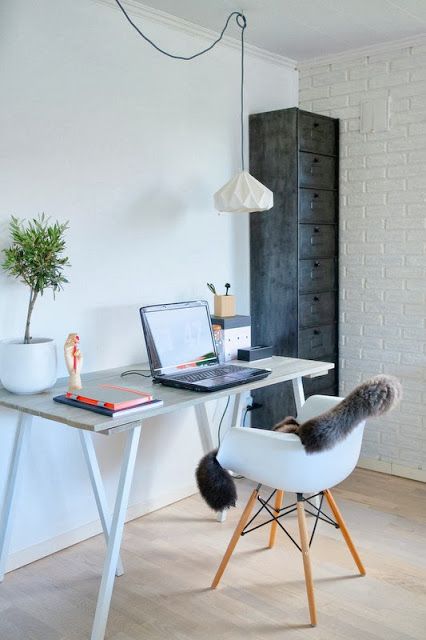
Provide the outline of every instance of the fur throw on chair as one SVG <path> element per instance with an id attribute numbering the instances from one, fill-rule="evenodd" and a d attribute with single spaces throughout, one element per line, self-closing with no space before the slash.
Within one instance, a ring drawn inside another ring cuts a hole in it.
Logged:
<path id="1" fill-rule="evenodd" d="M 401 399 L 402 389 L 398 380 L 392 376 L 379 375 L 363 383 L 357 387 L 341 402 L 326 412 L 301 424 L 293 417 L 286 418 L 275 426 L 273 430 L 289 433 L 294 433 L 298 435 L 307 453 L 311 454 L 332 448 L 340 441 L 347 437 L 358 424 L 367 418 L 380 416 L 395 407 Z M 223 469 L 216 458 L 217 450 L 209 453 L 202 458 L 196 471 L 197 482 L 202 497 L 213 510 L 218 511 L 235 506 L 237 496 L 234 480 L 227 470 Z"/>
<path id="2" fill-rule="evenodd" d="M 290 433 L 295 433 L 299 436 L 306 451 L 310 454 L 332 448 L 340 441 L 344 439 L 361 421 L 371 417 L 378 417 L 391 409 L 400 401 L 402 394 L 402 389 L 398 380 L 392 376 L 378 375 L 355 388 L 352 392 L 337 405 L 324 413 L 301 424 L 294 418 L 290 417 L 275 425 L 273 430 Z"/>

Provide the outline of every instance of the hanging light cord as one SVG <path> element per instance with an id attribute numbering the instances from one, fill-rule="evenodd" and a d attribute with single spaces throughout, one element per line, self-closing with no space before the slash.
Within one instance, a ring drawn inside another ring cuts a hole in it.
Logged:
<path id="1" fill-rule="evenodd" d="M 192 60 L 210 51 L 222 40 L 230 21 L 234 17 L 237 24 L 241 31 L 241 88 L 240 92 L 241 110 L 241 161 L 242 169 L 244 172 L 244 32 L 247 25 L 247 21 L 245 17 L 241 12 L 235 11 L 231 12 L 227 18 L 224 26 L 218 38 L 206 48 L 192 55 L 188 56 L 177 55 L 166 51 L 160 47 L 144 34 L 138 26 L 132 20 L 119 0 L 114 0 L 127 20 L 142 38 L 158 51 L 163 54 L 171 58 L 179 60 L 188 61 Z"/>
<path id="2" fill-rule="evenodd" d="M 243 14 L 238 14 L 236 21 L 238 25 L 241 29 L 241 76 L 240 99 L 241 103 L 240 114 L 241 140 L 241 161 L 242 171 L 246 170 L 245 169 L 244 158 L 244 32 L 247 25 L 247 20 Z M 242 19 L 242 24 L 239 23 L 239 19 Z"/>

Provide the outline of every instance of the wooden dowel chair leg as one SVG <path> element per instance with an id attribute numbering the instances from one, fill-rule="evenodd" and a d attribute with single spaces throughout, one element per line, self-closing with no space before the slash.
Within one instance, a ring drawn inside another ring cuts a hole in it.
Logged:
<path id="1" fill-rule="evenodd" d="M 257 487 L 252 493 L 246 505 L 239 521 L 235 529 L 220 565 L 213 580 L 211 587 L 213 590 L 217 587 L 233 552 L 236 546 L 240 536 L 249 518 L 258 495 L 260 487 Z"/>
<path id="2" fill-rule="evenodd" d="M 277 490 L 275 496 L 274 510 L 276 515 L 278 516 L 283 502 L 284 492 L 281 490 Z M 274 520 L 271 525 L 269 540 L 269 548 L 273 548 L 276 540 L 277 529 L 278 525 L 276 521 Z"/>
<path id="3" fill-rule="evenodd" d="M 302 553 L 304 569 L 306 588 L 310 615 L 311 626 L 316 626 L 317 622 L 317 618 L 311 565 L 309 553 L 309 540 L 306 522 L 306 519 L 302 496 L 298 493 L 297 500 L 297 513 L 299 530 Z"/>
<path id="4" fill-rule="evenodd" d="M 333 514 L 339 526 L 345 541 L 352 556 L 356 564 L 361 575 L 365 576 L 366 571 L 355 547 L 349 533 L 340 511 L 330 491 L 326 489 L 324 492 L 326 499 Z"/>

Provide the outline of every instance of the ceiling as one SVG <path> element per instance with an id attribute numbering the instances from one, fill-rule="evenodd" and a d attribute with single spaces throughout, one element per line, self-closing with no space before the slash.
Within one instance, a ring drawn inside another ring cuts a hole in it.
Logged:
<path id="1" fill-rule="evenodd" d="M 351 49 L 382 43 L 426 33 L 426 0 L 154 0 L 142 0 L 144 4 L 168 13 L 217 32 L 221 30 L 228 13 L 233 10 L 243 10 L 248 20 L 246 35 L 247 42 L 267 50 L 299 61 L 315 57 L 332 54 Z M 239 33 L 237 27 L 231 26 L 227 34 L 236 37 Z"/>

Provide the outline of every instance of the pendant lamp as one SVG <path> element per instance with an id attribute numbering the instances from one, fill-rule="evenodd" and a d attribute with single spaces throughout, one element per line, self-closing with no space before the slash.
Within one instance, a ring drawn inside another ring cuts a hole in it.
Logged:
<path id="1" fill-rule="evenodd" d="M 214 203 L 215 207 L 219 212 L 238 213 L 249 213 L 270 210 L 273 206 L 273 192 L 255 178 L 245 169 L 244 162 L 244 31 L 247 25 L 246 17 L 239 13 L 236 18 L 236 22 L 241 29 L 241 110 L 240 118 L 241 138 L 241 164 L 242 170 L 214 194 Z"/>
<path id="2" fill-rule="evenodd" d="M 240 213 L 248 213 L 268 210 L 272 208 L 273 204 L 273 193 L 247 171 L 243 170 L 235 176 L 218 191 L 214 194 L 214 201 L 215 207 L 219 212 Z"/>

